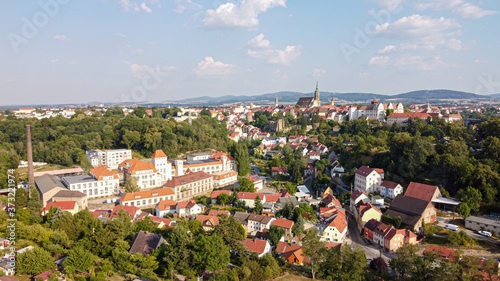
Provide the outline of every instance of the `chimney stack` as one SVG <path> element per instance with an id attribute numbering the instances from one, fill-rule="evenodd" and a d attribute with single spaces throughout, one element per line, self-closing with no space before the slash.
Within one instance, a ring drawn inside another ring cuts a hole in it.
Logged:
<path id="1" fill-rule="evenodd" d="M 33 161 L 32 151 L 31 138 L 31 134 L 30 125 L 26 125 L 27 139 L 27 151 L 28 171 L 28 190 L 30 198 L 31 196 L 31 189 L 33 185 L 34 187 L 34 180 Z"/>

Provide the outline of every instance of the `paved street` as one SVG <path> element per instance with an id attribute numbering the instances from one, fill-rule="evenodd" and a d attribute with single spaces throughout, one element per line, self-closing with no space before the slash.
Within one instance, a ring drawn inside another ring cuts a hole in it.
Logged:
<path id="1" fill-rule="evenodd" d="M 350 246 L 354 248 L 356 244 L 360 246 L 365 252 L 366 256 L 368 262 L 380 256 L 380 252 L 378 247 L 374 245 L 370 245 L 366 243 L 364 239 L 361 237 L 355 221 L 352 217 L 348 216 L 348 238 L 346 238 L 346 243 L 352 245 Z M 391 258 L 391 255 L 385 252 L 382 252 L 382 256 L 384 260 L 388 263 Z"/>

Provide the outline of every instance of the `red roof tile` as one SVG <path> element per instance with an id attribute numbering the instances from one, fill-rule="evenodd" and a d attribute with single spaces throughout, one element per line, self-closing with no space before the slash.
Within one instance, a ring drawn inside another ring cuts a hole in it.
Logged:
<path id="1" fill-rule="evenodd" d="M 132 201 L 142 199 L 156 198 L 159 197 L 174 195 L 174 193 L 172 189 L 167 187 L 168 188 L 164 188 L 149 190 L 139 191 L 137 192 L 127 193 L 124 195 L 119 199 L 121 202 Z"/>
<path id="2" fill-rule="evenodd" d="M 162 158 L 167 157 L 163 150 L 156 150 L 152 156 L 152 158 Z"/>
<path id="3" fill-rule="evenodd" d="M 217 191 L 213 191 L 211 194 L 211 198 L 214 199 L 216 199 L 219 195 L 224 194 L 230 195 L 230 192 L 227 190 L 215 190 Z"/>
<path id="4" fill-rule="evenodd" d="M 287 229 L 291 229 L 294 223 L 293 221 L 285 219 L 279 218 L 272 222 L 272 225 L 274 225 Z"/>
<path id="5" fill-rule="evenodd" d="M 428 185 L 414 182 L 410 182 L 410 183 L 404 195 L 406 196 L 415 198 L 423 200 L 428 202 L 432 201 L 434 195 L 437 191 L 440 194 L 439 188 L 436 186 Z"/>
<path id="6" fill-rule="evenodd" d="M 249 237 L 246 241 L 246 247 L 251 251 L 260 254 L 264 253 L 266 249 L 266 245 L 268 244 L 267 240 L 249 239 Z"/>

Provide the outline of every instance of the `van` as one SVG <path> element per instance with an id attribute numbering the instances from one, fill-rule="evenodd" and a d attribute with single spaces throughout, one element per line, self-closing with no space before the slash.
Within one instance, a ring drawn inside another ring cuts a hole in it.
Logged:
<path id="1" fill-rule="evenodd" d="M 449 224 L 448 224 L 444 227 L 447 229 L 454 230 L 452 231 L 457 231 L 459 229 L 457 225 Z"/>

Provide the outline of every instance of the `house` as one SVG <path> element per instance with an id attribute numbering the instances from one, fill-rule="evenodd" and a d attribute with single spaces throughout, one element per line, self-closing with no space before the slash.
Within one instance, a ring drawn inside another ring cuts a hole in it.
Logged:
<path id="1" fill-rule="evenodd" d="M 259 197 L 263 204 L 264 203 L 266 202 L 266 198 L 265 194 L 260 193 L 240 192 L 237 194 L 237 198 L 245 203 L 245 206 L 249 208 L 254 208 L 255 200 L 258 196 Z"/>
<path id="2" fill-rule="evenodd" d="M 262 178 L 261 178 L 257 175 L 253 175 L 246 177 L 249 179 L 253 182 L 255 190 L 257 191 L 263 189 L 263 182 Z"/>
<path id="3" fill-rule="evenodd" d="M 213 185 L 214 187 L 225 186 L 233 184 L 237 182 L 237 177 L 238 175 L 236 171 L 220 171 L 222 172 L 217 172 L 212 174 L 213 180 Z"/>
<path id="4" fill-rule="evenodd" d="M 297 197 L 293 196 L 289 197 L 280 197 L 278 200 L 278 205 L 281 209 L 282 208 L 287 204 L 291 204 L 294 207 L 298 206 L 299 204 Z"/>
<path id="5" fill-rule="evenodd" d="M 405 244 L 410 244 L 415 245 L 417 242 L 417 235 L 411 231 L 407 229 L 397 229 L 391 226 L 385 224 L 374 219 L 372 219 L 365 224 L 364 231 L 364 236 L 369 240 L 380 246 L 388 251 L 394 252 Z"/>
<path id="6" fill-rule="evenodd" d="M 45 207 L 49 201 L 77 201 L 79 206 L 82 208 L 87 208 L 87 196 L 83 193 L 79 191 L 73 190 L 68 190 L 59 177 L 54 175 L 48 174 L 44 174 L 39 177 L 35 178 L 35 185 L 40 195 L 40 199 Z"/>
<path id="7" fill-rule="evenodd" d="M 310 193 L 309 189 L 304 185 L 301 185 L 297 186 L 297 192 L 295 193 L 295 197 L 300 200 L 307 200 L 312 198 L 312 196 Z"/>
<path id="8" fill-rule="evenodd" d="M 155 216 L 148 216 L 153 223 L 157 224 L 157 226 L 160 230 L 161 229 L 165 227 L 169 227 L 173 226 L 175 222 L 171 220 L 166 218 L 162 218 Z"/>
<path id="9" fill-rule="evenodd" d="M 136 233 L 132 240 L 130 249 L 129 253 L 133 255 L 138 253 L 144 256 L 152 254 L 154 250 L 159 249 L 162 244 L 165 244 L 165 240 L 163 238 L 160 234 L 154 234 L 149 232 L 143 231 L 139 231 L 141 232 Z"/>
<path id="10" fill-rule="evenodd" d="M 119 210 L 122 210 L 129 215 L 132 221 L 138 218 L 142 212 L 140 208 L 133 206 L 118 205 L 114 207 L 109 217 L 112 218 L 116 218 Z"/>
<path id="11" fill-rule="evenodd" d="M 216 216 L 204 215 L 200 215 L 195 219 L 201 222 L 205 231 L 208 231 L 212 229 L 217 225 L 219 224 L 219 218 Z"/>
<path id="12" fill-rule="evenodd" d="M 249 250 L 258 254 L 259 258 L 264 256 L 264 255 L 268 253 L 271 254 L 271 246 L 268 240 L 263 240 L 246 238 L 246 243 L 245 245 Z"/>
<path id="13" fill-rule="evenodd" d="M 380 221 L 381 219 L 382 214 L 380 210 L 379 210 L 370 203 L 367 203 L 363 201 L 360 201 L 356 206 L 355 213 L 354 211 L 354 216 L 358 225 L 358 230 L 362 230 L 364 226 L 370 219 L 374 219 Z"/>
<path id="14" fill-rule="evenodd" d="M 455 254 L 456 252 L 455 250 L 437 246 L 432 245 L 428 245 L 424 250 L 423 253 L 424 255 L 430 253 L 436 255 L 439 260 L 446 261 L 455 262 L 457 258 Z"/>
<path id="15" fill-rule="evenodd" d="M 216 204 L 217 200 L 217 197 L 222 194 L 227 194 L 229 197 L 231 194 L 231 192 L 227 190 L 216 190 L 211 193 L 211 204 Z"/>
<path id="16" fill-rule="evenodd" d="M 250 215 L 250 214 L 242 212 L 235 212 L 235 215 L 234 213 L 233 218 L 239 221 L 245 229 L 246 231 L 248 227 L 248 218 Z"/>
<path id="17" fill-rule="evenodd" d="M 290 240 L 293 238 L 292 229 L 294 222 L 290 220 L 287 219 L 277 218 L 271 224 L 282 228 L 285 229 L 285 234 L 284 236 L 285 240 Z"/>
<path id="18" fill-rule="evenodd" d="M 372 193 L 378 191 L 378 187 L 379 187 L 382 181 L 383 177 L 380 173 L 373 169 L 367 166 L 362 166 L 356 170 L 355 174 L 354 189 L 362 191 L 366 193 Z M 383 169 L 381 172 L 383 173 Z"/>
<path id="19" fill-rule="evenodd" d="M 124 175 L 125 181 L 129 177 L 134 177 L 137 181 L 137 185 L 142 189 L 152 188 L 155 187 L 159 187 L 162 185 L 161 176 L 155 167 L 153 163 L 138 162 L 124 170 Z"/>
<path id="20" fill-rule="evenodd" d="M 320 240 L 327 242 L 344 243 L 343 242 L 347 234 L 347 219 L 344 211 L 339 211 L 338 213 L 331 221 L 323 230 Z"/>
<path id="21" fill-rule="evenodd" d="M 350 197 L 350 209 L 351 213 L 355 214 L 357 204 L 361 201 L 367 202 L 367 203 L 371 202 L 369 198 L 365 192 L 358 190 L 357 190 L 353 192 Z"/>
<path id="22" fill-rule="evenodd" d="M 411 182 L 410 183 L 404 195 L 408 197 L 412 197 L 415 198 L 429 202 L 438 198 L 442 197 L 441 193 L 438 187 L 436 186 L 428 185 L 419 183 Z"/>
<path id="23" fill-rule="evenodd" d="M 432 116 L 427 113 L 393 113 L 387 117 L 387 123 L 388 125 L 392 125 L 394 123 L 398 123 L 399 125 L 403 125 L 407 123 L 409 118 L 419 118 L 425 122 L 427 121 L 427 118 L 432 118 L 430 117 Z"/>
<path id="24" fill-rule="evenodd" d="M 155 214 L 159 217 L 163 218 L 164 217 L 169 213 L 173 214 L 176 213 L 176 207 L 177 203 L 173 200 L 169 199 L 170 200 L 163 200 L 156 204 L 156 212 Z"/>
<path id="25" fill-rule="evenodd" d="M 274 218 L 268 216 L 255 214 L 250 214 L 247 219 L 247 231 L 248 233 L 252 233 L 258 231 L 262 231 L 265 229 L 270 229 L 271 224 L 274 220 Z"/>
<path id="26" fill-rule="evenodd" d="M 295 264 L 298 265 L 302 265 L 305 261 L 309 260 L 307 258 L 303 256 L 303 254 L 302 247 L 298 245 L 290 243 L 288 243 L 280 241 L 277 246 L 275 251 L 289 263 Z"/>
<path id="27" fill-rule="evenodd" d="M 379 190 L 381 196 L 386 197 L 393 199 L 398 195 L 403 193 L 403 188 L 400 184 L 393 182 L 385 180 L 380 184 Z"/>
<path id="28" fill-rule="evenodd" d="M 195 200 L 188 200 L 190 201 L 186 201 L 178 202 L 176 205 L 176 212 L 180 217 L 187 216 L 192 216 L 197 215 L 202 213 L 203 211 L 204 206 L 201 205 L 196 203 Z"/>
<path id="29" fill-rule="evenodd" d="M 345 213 L 345 210 L 339 207 L 335 206 L 331 207 L 320 207 L 319 214 L 319 219 L 323 222 L 329 222 L 336 217 L 339 213 L 340 212 Z"/>
<path id="30" fill-rule="evenodd" d="M 395 217 L 400 216 L 404 225 L 413 230 L 421 230 L 423 220 L 426 223 L 431 223 L 435 222 L 436 218 L 436 210 L 432 203 L 427 201 L 403 195 L 399 194 L 401 195 L 396 196 L 387 210 L 386 209 L 385 215 L 389 215 L 394 218 Z"/>
<path id="31" fill-rule="evenodd" d="M 197 195 L 201 195 L 212 191 L 213 187 L 213 177 L 204 171 L 192 172 L 189 169 L 186 175 L 176 177 L 164 184 L 164 187 L 170 187 L 175 192 L 175 196 L 176 200 L 184 200 L 190 198 Z"/>
<path id="32" fill-rule="evenodd" d="M 327 195 L 323 197 L 323 202 L 325 205 L 325 207 L 330 208 L 335 206 L 341 208 L 342 208 L 342 206 L 339 200 L 334 196 L 330 194 L 327 194 Z"/>
<path id="33" fill-rule="evenodd" d="M 175 200 L 175 195 L 172 189 L 167 187 L 168 188 L 164 188 L 127 193 L 118 200 L 118 204 L 129 206 L 139 206 L 143 208 L 151 207 L 163 200 Z"/>
<path id="34" fill-rule="evenodd" d="M 79 204 L 75 201 L 62 201 L 60 202 L 49 202 L 42 210 L 42 214 L 45 215 L 49 212 L 50 208 L 53 207 L 61 209 L 62 211 L 66 211 L 74 215 L 80 211 Z"/>
<path id="35" fill-rule="evenodd" d="M 132 153 L 130 149 L 116 149 L 112 150 L 90 150 L 85 152 L 86 157 L 89 161 L 93 167 L 103 166 L 107 166 L 113 169 L 117 169 L 119 164 L 123 162 L 124 160 L 132 158 Z"/>
<path id="36" fill-rule="evenodd" d="M 288 167 L 272 167 L 271 172 L 272 176 L 275 177 L 277 175 L 283 175 L 288 176 Z"/>
<path id="37" fill-rule="evenodd" d="M 65 185 L 67 189 L 72 190 L 79 191 L 85 194 L 90 198 L 110 196 L 118 192 L 119 186 L 119 177 L 118 172 L 112 170 L 107 166 L 99 166 L 89 171 L 89 175 L 80 175 L 63 177 L 61 182 Z"/>
<path id="38" fill-rule="evenodd" d="M 47 271 L 45 271 L 33 277 L 33 279 L 39 281 L 39 278 L 42 278 L 43 281 L 45 281 L 49 279 L 52 273 L 53 272 Z"/>

